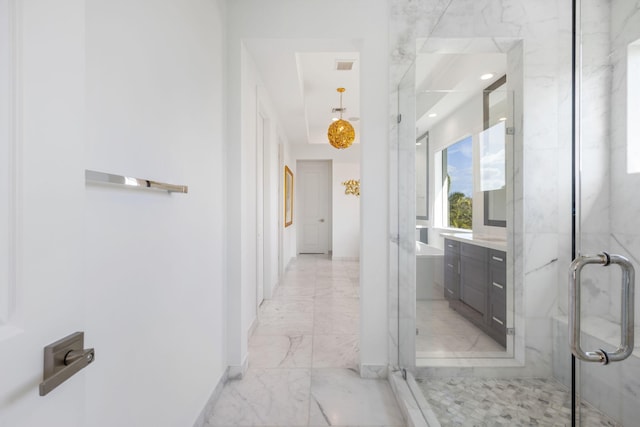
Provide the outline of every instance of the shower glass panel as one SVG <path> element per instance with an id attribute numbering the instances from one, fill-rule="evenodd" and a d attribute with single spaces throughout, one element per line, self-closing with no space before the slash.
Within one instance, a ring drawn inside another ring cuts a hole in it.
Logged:
<path id="1" fill-rule="evenodd" d="M 398 125 L 397 177 L 398 181 L 399 289 L 399 356 L 402 366 L 435 367 L 464 363 L 468 366 L 487 366 L 493 360 L 512 360 L 516 358 L 516 287 L 513 275 L 514 188 L 513 184 L 515 131 L 514 89 L 520 79 L 516 74 L 512 84 L 507 71 L 519 72 L 508 49 L 455 52 L 455 48 L 447 49 L 447 53 L 432 52 L 433 47 L 456 46 L 456 40 L 432 39 L 422 42 L 415 61 L 398 84 L 398 106 L 401 119 Z M 491 222 L 485 218 L 488 212 L 494 215 Z M 420 186 L 423 182 L 429 186 L 426 191 Z"/>
<path id="2" fill-rule="evenodd" d="M 576 256 L 596 255 L 605 252 L 626 257 L 636 269 L 636 278 L 640 269 L 640 196 L 640 171 L 637 167 L 640 117 L 638 108 L 640 73 L 637 42 L 640 38 L 640 10 L 633 0 L 614 0 L 607 2 L 589 0 L 578 2 L 577 15 L 576 66 L 576 152 Z M 637 426 L 640 419 L 640 351 L 636 348 L 634 353 L 624 361 L 605 364 L 577 360 L 576 401 L 577 425 L 595 425 L 593 413 L 584 410 L 590 406 L 599 409 L 618 425 Z M 620 344 L 622 315 L 627 302 L 626 297 L 621 297 L 621 268 L 617 265 L 587 265 L 581 271 L 581 284 L 580 340 L 583 350 L 612 354 Z M 635 344 L 640 344 L 638 321 L 640 317 L 635 315 Z M 638 296 L 640 292 L 635 291 L 635 307 L 639 307 Z"/>

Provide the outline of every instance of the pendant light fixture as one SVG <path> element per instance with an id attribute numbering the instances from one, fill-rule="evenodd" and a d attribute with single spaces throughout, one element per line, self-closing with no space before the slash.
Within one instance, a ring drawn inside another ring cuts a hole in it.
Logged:
<path id="1" fill-rule="evenodd" d="M 337 90 L 340 94 L 340 108 L 334 108 L 333 112 L 340 112 L 340 118 L 331 124 L 328 129 L 328 139 L 330 144 L 337 149 L 344 149 L 350 147 L 355 138 L 355 132 L 352 125 L 347 121 L 342 119 L 342 113 L 347 109 L 342 107 L 342 93 L 345 92 L 345 88 L 337 88 Z"/>

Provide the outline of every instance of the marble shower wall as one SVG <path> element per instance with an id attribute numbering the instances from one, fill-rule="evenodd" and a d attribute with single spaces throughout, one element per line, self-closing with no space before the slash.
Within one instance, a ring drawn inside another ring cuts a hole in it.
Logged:
<path id="1" fill-rule="evenodd" d="M 556 314 L 558 287 L 566 287 L 566 279 L 560 283 L 558 279 L 569 264 L 568 256 L 560 263 L 560 251 L 570 239 L 564 217 L 570 213 L 570 186 L 559 185 L 560 180 L 568 180 L 566 171 L 571 165 L 570 134 L 570 76 L 566 76 L 568 63 L 570 72 L 571 38 L 570 2 L 555 0 L 528 1 L 524 0 L 390 0 L 390 87 L 397 88 L 401 78 L 414 60 L 417 38 L 461 39 L 470 41 L 475 38 L 491 39 L 498 48 L 504 43 L 517 46 L 510 51 L 512 58 L 521 55 L 521 90 L 514 95 L 516 107 L 514 154 L 513 226 L 508 237 L 513 262 L 512 269 L 516 308 L 516 361 L 507 362 L 511 368 L 475 368 L 465 371 L 470 375 L 547 376 L 551 374 L 552 345 L 552 317 Z M 399 146 L 396 118 L 394 113 L 390 119 L 390 175 L 397 174 L 397 185 L 391 187 L 392 199 L 401 204 L 414 200 L 413 188 L 407 175 L 413 167 L 413 158 Z M 391 317 L 410 319 L 415 306 L 414 270 L 398 275 L 398 264 L 391 268 L 392 273 L 389 300 Z M 413 256 L 414 229 L 412 211 L 391 205 L 391 224 L 390 249 L 392 254 L 400 252 L 399 259 L 410 260 Z M 411 367 L 416 364 L 411 335 L 415 330 L 398 331 L 396 319 L 390 319 L 390 355 L 397 354 L 398 341 L 402 365 Z M 397 111 L 398 93 L 392 91 L 390 98 L 391 112 Z M 394 288 L 399 277 L 399 292 Z M 416 267 L 401 265 L 402 269 Z"/>
<path id="2" fill-rule="evenodd" d="M 613 70 L 611 92 L 612 101 L 611 108 L 611 206 L 610 210 L 611 222 L 609 247 L 612 252 L 624 254 L 631 260 L 636 270 L 636 313 L 640 304 L 640 294 L 637 283 L 640 276 L 640 198 L 637 193 L 640 186 L 640 173 L 627 173 L 627 144 L 638 144 L 639 135 L 627 136 L 627 97 L 637 98 L 640 94 L 629 94 L 627 79 L 640 79 L 638 75 L 627 75 L 628 51 L 629 44 L 640 39 L 640 0 L 612 0 L 612 16 L 611 59 Z M 610 306 L 613 313 L 620 313 L 619 298 L 612 299 Z M 636 341 L 640 342 L 640 316 L 636 314 Z M 638 117 L 628 117 L 637 121 Z"/>

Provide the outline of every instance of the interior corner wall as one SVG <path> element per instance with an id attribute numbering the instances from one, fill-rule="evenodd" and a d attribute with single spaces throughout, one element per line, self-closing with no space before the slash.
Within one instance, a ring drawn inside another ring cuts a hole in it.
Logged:
<path id="1" fill-rule="evenodd" d="M 86 112 L 84 159 L 77 167 L 188 185 L 188 194 L 123 189 L 117 186 L 86 185 L 84 189 L 84 213 L 83 258 L 76 262 L 82 266 L 86 291 L 86 341 L 98 352 L 96 361 L 86 371 L 86 419 L 83 425 L 102 426 L 129 425 L 193 425 L 226 370 L 225 231 L 225 112 L 225 23 L 217 3 L 194 0 L 164 0 L 161 6 L 153 0 L 103 2 L 92 0 L 84 1 L 85 36 Z"/>

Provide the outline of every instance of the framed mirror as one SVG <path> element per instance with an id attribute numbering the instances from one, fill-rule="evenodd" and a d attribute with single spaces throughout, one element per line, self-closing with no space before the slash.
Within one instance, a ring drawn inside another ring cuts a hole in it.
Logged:
<path id="1" fill-rule="evenodd" d="M 284 222 L 285 228 L 293 224 L 293 186 L 294 184 L 292 171 L 285 164 L 284 185 Z"/>
<path id="2" fill-rule="evenodd" d="M 485 143 L 482 149 L 481 162 L 485 160 L 488 165 L 483 172 L 483 181 L 484 205 L 484 225 L 498 227 L 506 227 L 506 210 L 505 153 L 505 142 L 508 98 L 506 88 L 506 74 L 485 89 L 483 95 L 484 135 Z"/>

